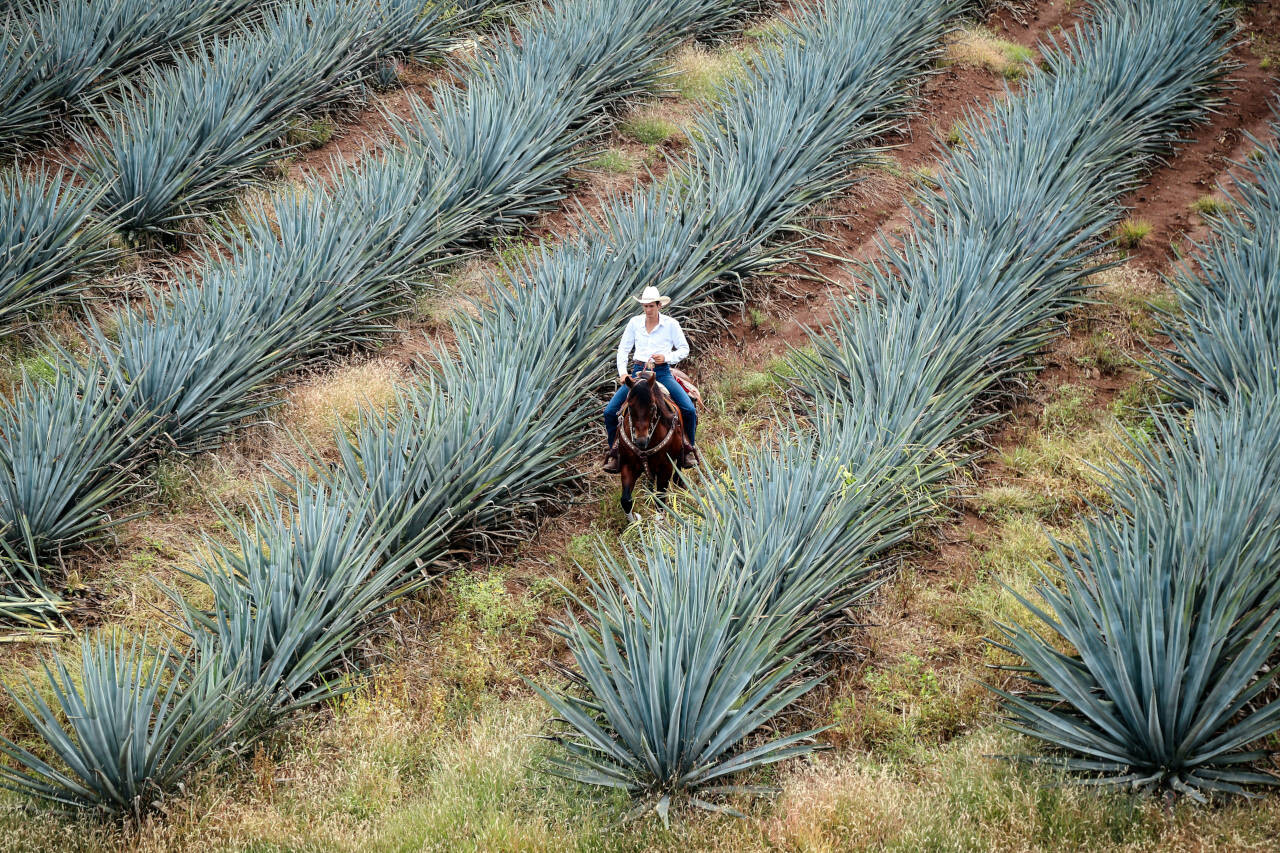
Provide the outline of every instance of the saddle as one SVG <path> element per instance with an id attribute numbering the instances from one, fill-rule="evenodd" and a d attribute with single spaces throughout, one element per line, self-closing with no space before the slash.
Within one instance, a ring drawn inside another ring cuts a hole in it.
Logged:
<path id="1" fill-rule="evenodd" d="M 695 406 L 702 404 L 701 396 L 698 388 L 683 371 L 673 367 L 671 373 L 678 383 L 687 393 Z M 655 375 L 653 371 L 642 371 L 639 375 L 649 381 L 651 386 L 656 388 L 661 397 L 671 402 L 671 394 L 663 384 L 654 381 Z"/>

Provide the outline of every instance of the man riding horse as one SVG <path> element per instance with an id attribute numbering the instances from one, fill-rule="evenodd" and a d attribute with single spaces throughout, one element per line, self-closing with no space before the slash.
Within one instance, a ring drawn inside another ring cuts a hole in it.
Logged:
<path id="1" fill-rule="evenodd" d="M 680 411 L 686 440 L 678 456 L 678 465 L 683 468 L 690 468 L 697 464 L 697 451 L 694 444 L 697 416 L 692 400 L 673 374 L 671 367 L 689 355 L 689 345 L 677 319 L 659 313 L 672 300 L 661 295 L 656 287 L 648 286 L 636 300 L 643 305 L 643 313 L 630 319 L 625 327 L 617 354 L 617 367 L 620 387 L 603 411 L 609 447 L 605 457 L 604 470 L 608 473 L 620 473 L 621 467 L 617 444 L 619 414 L 630 390 L 626 380 L 645 370 L 652 370 L 656 381 L 668 391 L 672 401 Z"/>

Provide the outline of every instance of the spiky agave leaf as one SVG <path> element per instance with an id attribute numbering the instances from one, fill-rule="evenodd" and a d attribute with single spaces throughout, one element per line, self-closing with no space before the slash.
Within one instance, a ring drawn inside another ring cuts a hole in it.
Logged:
<path id="1" fill-rule="evenodd" d="M 89 371 L 74 367 L 59 371 L 48 384 L 26 376 L 12 399 L 0 397 L 0 534 L 10 550 L 13 567 L 40 585 L 41 570 L 63 547 L 78 546 L 101 538 L 124 519 L 110 517 L 106 510 L 126 493 L 144 429 L 139 419 L 130 415 L 131 387 L 109 388 Z"/>
<path id="2" fill-rule="evenodd" d="M 828 2 L 804 9 L 776 51 L 764 51 L 745 72 L 729 82 L 720 98 L 721 109 L 697 118 L 691 131 L 693 153 L 687 169 L 688 207 L 709 212 L 708 224 L 734 223 L 733 237 L 721 249 L 738 277 L 779 263 L 786 253 L 785 245 L 765 254 L 760 247 L 797 226 L 803 210 L 851 185 L 847 172 L 870 162 L 877 152 L 869 144 L 895 126 L 906 114 L 912 86 L 921 80 L 938 50 L 939 35 L 950 29 L 967 2 L 913 4 Z M 712 296 L 705 284 L 689 283 L 700 299 Z"/>
<path id="3" fill-rule="evenodd" d="M 1248 767 L 1265 753 L 1247 747 L 1280 729 L 1280 700 L 1261 705 L 1256 700 L 1272 681 L 1261 674 L 1267 660 L 1277 651 L 1280 605 L 1280 431 L 1273 427 L 1280 412 L 1280 395 L 1220 406 L 1204 399 L 1190 425 L 1160 420 L 1161 443 L 1133 444 L 1138 462 L 1116 468 L 1109 498 L 1114 509 L 1087 523 L 1083 545 L 1057 547 L 1061 587 L 1047 576 L 1036 592 L 1045 605 L 1022 599 L 1049 639 L 1024 626 L 1002 626 L 1005 648 L 1026 660 L 1040 692 L 1029 696 L 1003 694 L 1014 728 L 1064 751 L 1042 759 L 1096 775 L 1099 783 L 1181 790 L 1199 799 L 1215 792 L 1241 793 L 1248 783 L 1274 784 L 1273 777 Z M 1058 651 L 1066 642 L 1074 653 Z"/>
<path id="4" fill-rule="evenodd" d="M 46 73 L 37 58 L 42 47 L 32 21 L 23 19 L 12 10 L 2 10 L 0 14 L 0 93 L 0 146 L 7 148 L 15 146 L 20 140 L 37 135 L 46 129 L 53 120 L 53 111 L 49 106 L 67 89 L 76 90 L 83 85 L 81 76 L 70 72 L 61 77 Z M 93 57 L 87 55 L 85 64 L 91 72 L 97 67 Z"/>
<path id="5" fill-rule="evenodd" d="M 375 44 L 379 58 L 393 56 L 417 62 L 432 61 L 457 38 L 464 28 L 479 24 L 485 13 L 505 4 L 508 0 L 465 0 L 458 2 L 447 0 L 381 0 L 377 9 Z"/>
<path id="6" fill-rule="evenodd" d="M 37 589 L 33 594 L 8 595 L 0 593 L 0 624 L 6 625 L 6 631 L 0 634 L 0 643 L 56 642 L 73 633 L 68 627 L 64 615 L 69 606 L 67 601 Z M 0 563 L 0 572 L 5 567 Z"/>
<path id="7" fill-rule="evenodd" d="M 1071 304 L 1079 292 L 1081 244 L 1106 226 L 1111 198 L 1125 190 L 1189 118 L 1200 116 L 1225 49 L 1222 12 L 1213 4 L 1189 4 L 1176 25 L 1158 18 L 1152 3 L 1138 9 L 1119 9 L 1053 60 L 1059 74 L 1028 86 L 1030 103 L 1018 103 L 997 116 L 988 146 L 977 145 L 973 161 L 955 166 L 955 191 L 930 202 L 928 221 L 955 199 L 956 223 L 940 215 L 935 225 L 887 265 L 865 314 L 851 309 L 846 315 L 848 337 L 819 354 L 804 380 L 832 419 L 852 421 L 848 432 L 893 458 L 895 447 L 920 466 L 920 498 L 883 513 L 884 528 L 852 526 L 847 532 L 872 554 L 878 540 L 890 543 L 922 513 L 945 479 L 946 464 L 931 457 L 982 423 L 966 413 L 988 383 L 991 366 L 1008 369 L 1037 342 L 1036 327 Z M 589 706 L 596 718 L 581 712 L 572 725 L 591 733 L 592 753 L 578 746 L 575 754 L 597 762 L 595 780 L 605 785 L 626 783 L 609 762 L 623 762 L 634 773 L 649 757 L 643 750 L 633 754 L 597 733 L 633 729 L 656 714 L 675 723 L 680 705 L 632 710 L 617 702 L 608 677 L 591 676 Z M 991 155 L 1024 145 L 1021 136 L 1030 128 L 1054 145 L 1070 170 L 1045 169 L 1028 142 L 1017 162 L 1044 171 L 1024 174 Z M 830 587 L 800 582 L 795 599 L 780 600 L 781 622 L 795 624 L 799 601 L 820 608 Z M 575 644 L 602 658 L 611 645 L 590 639 L 621 632 L 588 605 L 588 621 L 600 631 L 575 637 Z M 765 529 L 739 530 L 737 545 L 746 552 L 761 538 L 785 556 L 804 547 L 791 535 L 772 539 Z M 769 595 L 787 575 L 780 560 L 761 553 L 760 564 Z M 987 203 L 1024 183 L 1027 205 Z M 628 631 L 643 632 L 647 613 L 632 604 L 636 616 L 617 616 Z M 904 481 L 871 476 L 868 488 L 874 490 L 901 488 Z M 1198 14 L 1205 27 L 1189 39 L 1180 29 Z M 663 559 L 662 547 L 646 547 L 637 564 Z M 1116 76 L 1116 66 L 1145 69 L 1143 77 Z M 1075 203 L 1086 207 L 1074 220 L 1057 221 Z M 664 544 L 679 554 L 692 536 Z M 771 507 L 752 508 L 756 519 L 769 519 Z M 593 599 L 609 602 L 612 591 L 593 592 Z M 624 658 L 612 667 L 639 667 L 633 659 Z M 1086 58 L 1077 66 L 1068 64 L 1066 53 Z M 830 539 L 836 553 L 853 543 Z M 809 462 L 803 455 L 790 461 L 797 469 Z M 843 433 L 828 427 L 823 430 L 831 439 Z M 733 503 L 727 488 L 716 497 Z M 1069 103 L 1082 108 L 1058 115 Z M 996 188 L 970 186 L 983 179 Z M 715 508 L 701 510 L 714 522 Z M 1083 110 L 1090 93 L 1096 102 Z M 612 751 L 604 763 L 596 755 Z"/>
<path id="8" fill-rule="evenodd" d="M 285 365 L 279 364 L 283 322 L 263 330 L 249 325 L 254 318 L 232 312 L 236 306 L 222 301 L 216 289 L 197 288 L 182 292 L 176 303 L 164 303 L 161 295 L 147 290 L 148 307 L 130 307 L 118 311 L 115 341 L 108 337 L 92 318 L 86 330 L 100 371 L 130 417 L 144 424 L 151 442 L 186 454 L 215 447 L 221 437 L 247 417 L 268 407 L 272 401 L 262 390 L 264 378 L 277 374 Z"/>
<path id="9" fill-rule="evenodd" d="M 1276 650 L 1280 557 L 1280 428 L 1280 382 L 1275 373 L 1277 290 L 1269 273 L 1280 216 L 1271 194 L 1278 157 L 1273 147 L 1252 172 L 1257 184 L 1240 184 L 1240 211 L 1214 223 L 1214 237 L 1199 259 L 1199 271 L 1188 271 L 1176 281 L 1188 317 L 1168 329 L 1178 349 L 1163 360 L 1163 380 L 1181 403 L 1194 407 L 1188 421 L 1169 411 L 1155 412 L 1155 441 L 1128 441 L 1133 463 L 1114 465 L 1110 490 L 1113 510 L 1090 522 L 1085 545 L 1058 551 L 1066 588 L 1045 584 L 1039 592 L 1046 605 L 1031 610 L 1050 635 L 1070 643 L 1076 652 L 1068 655 L 1027 627 L 1004 625 L 1005 648 L 1023 657 L 1041 693 L 1004 697 L 1015 727 L 1062 750 L 1049 760 L 1099 775 L 1099 782 L 1176 789 L 1199 799 L 1217 792 L 1244 793 L 1250 784 L 1274 784 L 1274 778 L 1251 767 L 1264 754 L 1249 747 L 1280 729 L 1280 703 L 1259 704 L 1258 697 L 1271 683 L 1263 667 Z"/>
<path id="10" fill-rule="evenodd" d="M 393 131 L 415 155 L 441 165 L 457 163 L 463 167 L 459 195 L 487 202 L 486 219 L 492 229 L 506 229 L 563 198 L 563 176 L 590 155 L 580 147 L 596 128 L 587 119 L 654 82 L 658 58 L 701 23 L 727 19 L 754 5 L 747 0 L 700 0 L 689 2 L 623 0 L 608 6 L 576 1 L 536 14 L 524 26 L 500 35 L 464 68 L 469 83 L 465 89 L 442 85 L 436 89 L 429 109 L 420 99 L 411 98 L 412 120 L 392 120 Z"/>
<path id="11" fill-rule="evenodd" d="M 571 617 L 563 628 L 580 669 L 583 694 L 544 695 L 571 729 L 557 736 L 569 753 L 552 768 L 583 782 L 622 787 L 660 806 L 681 795 L 704 807 L 720 807 L 699 797 L 723 791 L 722 777 L 809 750 L 810 731 L 743 751 L 740 742 L 813 685 L 792 678 L 809 654 L 823 614 L 837 610 L 874 588 L 874 560 L 902 534 L 893 526 L 920 517 L 946 466 L 915 450 L 861 453 L 854 430 L 824 449 L 810 438 L 774 457 L 763 449 L 750 467 L 734 467 L 734 484 L 701 483 L 693 520 L 628 552 L 623 563 L 605 557 L 609 577 L 592 585 L 580 619 Z M 625 296 L 622 289 L 637 266 L 689 299 L 715 287 L 717 276 L 767 263 L 764 244 L 790 223 L 805 205 L 839 188 L 843 147 L 877 133 L 902 106 L 902 89 L 922 68 L 960 10 L 959 4 L 852 2 L 808 10 L 777 66 L 764 61 L 733 102 L 760 121 L 708 118 L 705 149 L 671 192 L 674 204 L 652 191 L 628 209 L 608 213 L 599 233 L 625 236 L 610 243 L 626 272 L 615 277 L 607 262 L 588 279 L 613 295 L 584 319 L 605 321 Z M 820 80 L 819 95 L 778 113 L 762 107 L 784 101 L 798 67 L 800 80 Z M 572 278 L 538 270 L 536 282 L 573 302 Z M 670 208 L 697 236 L 690 242 L 660 239 L 674 231 L 671 217 L 647 215 Z M 719 154 L 740 165 L 757 164 L 739 175 L 709 165 Z M 577 245 L 550 260 L 552 268 L 586 252 Z M 518 279 L 511 302 L 534 298 Z M 879 494 L 857 478 L 891 489 Z M 794 145 L 798 140 L 814 144 L 817 153 Z M 826 12 L 844 28 L 830 27 Z M 838 416 L 826 424 L 837 432 Z M 516 315 L 501 299 L 498 308 Z"/>
<path id="12" fill-rule="evenodd" d="M 254 4 L 249 0 L 122 0 L 58 2 L 54 0 L 21 0 L 9 11 L 4 32 L 11 48 L 0 62 L 0 148 L 14 148 L 48 130 L 68 107 L 76 108 L 118 80 L 193 39 L 214 34 Z"/>
<path id="13" fill-rule="evenodd" d="M 441 558 L 461 534 L 512 535 L 520 528 L 516 521 L 575 476 L 561 466 L 568 456 L 565 446 L 580 440 L 580 434 L 564 424 L 541 419 L 537 414 L 547 406 L 581 405 L 578 389 L 535 384 L 523 365 L 466 359 L 459 363 L 446 361 L 441 381 L 453 388 L 469 388 L 468 396 L 448 398 L 432 384 L 401 395 L 386 412 L 361 413 L 350 435 L 338 431 L 338 463 L 329 467 L 317 466 L 322 479 L 351 500 L 371 500 L 375 506 L 385 507 L 404 524 L 398 550 L 411 547 L 413 556 L 431 563 Z"/>
<path id="14" fill-rule="evenodd" d="M 672 531 L 649 534 L 620 561 L 604 556 L 608 577 L 592 584 L 581 616 L 571 616 L 562 629 L 578 664 L 585 695 L 554 696 L 548 700 L 576 733 L 559 736 L 570 754 L 552 764 L 555 771 L 586 782 L 622 787 L 650 800 L 686 796 L 699 805 L 712 806 L 701 798 L 718 792 L 712 781 L 808 750 L 810 731 L 742 752 L 740 743 L 815 683 L 792 678 L 816 649 L 816 636 L 832 617 L 878 587 L 877 561 L 932 509 L 931 494 L 951 471 L 945 460 L 913 447 L 866 448 L 861 436 L 827 423 L 824 442 L 798 429 L 781 448 L 762 449 L 694 488 L 695 510 Z"/>
<path id="15" fill-rule="evenodd" d="M 879 571 L 885 554 L 906 539 L 916 524 L 934 514 L 955 466 L 932 446 L 887 440 L 876 425 L 868 436 L 867 422 L 848 413 L 825 412 L 807 428 L 793 421 L 779 436 L 778 445 L 753 448 L 733 459 L 727 452 L 724 472 L 706 476 L 691 489 L 696 500 L 675 535 L 756 544 L 750 552 L 758 561 L 741 566 L 751 602 L 761 602 L 766 618 L 778 618 L 784 629 L 809 636 L 876 588 L 886 575 Z"/>
<path id="16" fill-rule="evenodd" d="M 1115 216 L 1113 204 L 1174 141 L 1185 122 L 1204 115 L 1214 80 L 1223 73 L 1224 17 L 1216 4 L 1191 1 L 1178 19 L 1164 19 L 1144 0 L 1102 4 L 1092 28 L 1067 37 L 1062 49 L 1045 55 L 1052 72 L 1031 77 L 1020 96 L 1000 103 L 985 124 L 972 115 L 966 145 L 947 158 L 940 188 L 924 193 L 913 231 L 900 250 L 885 244 L 885 261 L 860 268 L 855 274 L 871 290 L 870 304 L 838 315 L 833 344 L 814 338 L 820 366 L 805 372 L 805 388 L 819 398 L 847 399 L 883 411 L 933 412 L 929 417 L 949 419 L 971 406 L 981 382 L 994 383 L 1020 365 L 1051 334 L 1046 326 L 1083 296 L 1088 258 Z"/>
<path id="17" fill-rule="evenodd" d="M 509 358 L 534 362 L 556 317 L 580 330 L 572 349 L 562 353 L 566 377 L 586 376 L 600 329 L 616 323 L 624 313 L 627 297 L 642 284 L 658 283 L 685 305 L 717 292 L 727 280 L 778 260 L 765 246 L 779 231 L 794 224 L 799 210 L 843 185 L 836 177 L 856 154 L 841 158 L 844 149 L 883 131 L 887 121 L 901 112 L 902 91 L 930 64 L 930 37 L 935 44 L 956 17 L 961 4 L 942 2 L 929 4 L 859 3 L 807 9 L 781 59 L 765 61 L 736 85 L 734 98 L 700 125 L 692 164 L 678 168 L 674 178 L 639 189 L 628 198 L 609 197 L 598 222 L 589 222 L 584 235 L 513 270 L 491 286 L 493 309 L 482 316 L 482 324 L 509 328 Z M 821 97 L 796 103 L 796 81 L 822 80 Z M 827 12 L 838 18 L 839 27 L 828 27 Z M 814 114 L 794 112 L 802 106 Z"/>
<path id="18" fill-rule="evenodd" d="M 83 287 L 86 275 L 109 259 L 114 253 L 107 241 L 113 229 L 111 221 L 96 218 L 93 213 L 96 194 L 72 183 L 67 173 L 60 169 L 49 174 L 41 172 L 25 175 L 13 170 L 0 173 L 0 336 L 20 327 L 29 311 L 54 304 Z"/>
<path id="19" fill-rule="evenodd" d="M 120 94 L 90 107 L 87 125 L 76 133 L 87 154 L 82 167 L 85 182 L 100 192 L 99 209 L 118 218 L 122 230 L 133 232 L 167 232 L 208 206 L 231 197 L 277 154 L 268 145 L 282 133 L 287 114 L 278 114 L 268 82 L 272 71 L 291 71 L 286 61 L 280 69 L 281 56 L 264 51 L 262 43 L 213 42 L 211 59 L 189 59 L 179 66 L 157 69 L 146 80 L 124 86 Z"/>
<path id="20" fill-rule="evenodd" d="M 752 546 L 701 538 L 685 537 L 674 543 L 647 548 L 644 558 L 629 553 L 623 561 L 601 548 L 602 577 L 589 579 L 590 597 L 578 602 L 584 617 L 569 616 L 560 628 L 573 654 L 583 691 L 560 694 L 534 687 L 569 727 L 554 736 L 567 753 L 549 760 L 549 771 L 587 783 L 623 788 L 646 804 L 663 810 L 674 798 L 689 798 L 694 804 L 718 808 L 700 797 L 715 794 L 708 787 L 731 774 L 752 770 L 809 750 L 816 730 L 774 738 L 755 748 L 740 751 L 739 745 L 816 684 L 816 680 L 789 681 L 803 659 L 778 619 L 765 618 L 761 600 L 753 600 L 745 588 L 747 575 L 731 570 L 751 560 Z"/>
<path id="21" fill-rule="evenodd" d="M 1195 266 L 1187 268 L 1170 280 L 1178 299 L 1178 310 L 1167 317 L 1162 330 L 1173 342 L 1172 352 L 1158 354 L 1160 376 L 1164 389 L 1187 405 L 1208 393 L 1223 401 L 1266 391 L 1280 382 L 1280 211 L 1275 200 L 1280 193 L 1280 145 L 1260 147 L 1261 158 L 1244 163 L 1244 176 L 1234 182 L 1237 203 L 1227 215 L 1212 222 L 1213 238 L 1197 253 Z"/>
<path id="22" fill-rule="evenodd" d="M 349 688 L 349 682 L 334 677 L 337 666 L 368 630 L 370 623 L 396 599 L 423 586 L 425 575 L 409 571 L 414 549 L 431 547 L 431 543 L 411 542 L 407 552 L 397 557 L 393 543 L 403 540 L 403 523 L 393 520 L 389 510 L 304 482 L 296 486 L 288 503 L 269 490 L 260 493 L 243 522 L 227 518 L 235 543 L 234 548 L 211 542 L 192 577 L 207 585 L 214 598 L 210 610 L 198 609 L 176 592 L 170 593 L 185 613 L 186 628 L 199 652 L 199 660 L 232 677 L 226 687 L 261 725 L 291 710 L 321 702 Z"/>
<path id="23" fill-rule="evenodd" d="M 260 389 L 299 359 L 334 346 L 367 343 L 381 330 L 380 320 L 393 312 L 400 282 L 427 262 L 444 262 L 440 251 L 482 222 L 491 222 L 517 201 L 528 211 L 530 182 L 499 160 L 484 159 L 478 172 L 470 137 L 459 124 L 459 137 L 421 157 L 428 131 L 420 128 L 418 147 L 402 149 L 366 168 L 344 167 L 333 176 L 338 188 L 330 191 L 319 178 L 303 190 L 275 196 L 269 205 L 249 208 L 245 234 L 227 237 L 228 259 L 211 262 L 203 285 L 184 285 L 170 302 L 151 295 L 148 311 L 128 313 L 114 343 L 95 335 L 113 381 L 139 384 L 138 407 L 149 411 L 175 445 L 184 451 L 207 448 L 265 402 Z M 634 20 L 619 21 L 616 10 L 587 4 L 548 12 L 533 19 L 523 32 L 526 63 L 547 61 L 556 53 L 541 33 L 567 33 L 566 52 L 556 60 L 560 73 L 543 82 L 554 117 L 551 129 L 581 121 L 610 87 L 629 86 L 634 76 L 655 63 L 639 35 L 657 30 L 672 41 L 668 22 L 643 3 L 630 10 Z M 486 68 L 510 69 L 508 77 L 485 76 L 467 91 L 502 90 L 507 131 L 529 121 L 545 132 L 547 117 L 528 112 L 506 95 L 519 80 L 537 78 L 530 69 L 495 57 Z M 540 137 L 526 140 L 537 151 L 533 164 L 552 156 L 554 168 L 537 172 L 532 184 L 548 186 L 559 180 L 580 155 L 561 152 L 554 141 Z M 588 63 L 600 79 L 576 80 L 567 92 L 551 91 L 578 62 Z M 729 0 L 704 0 L 698 11 L 717 10 Z M 473 111 L 472 101 L 458 101 L 459 112 Z M 675 19 L 685 21 L 694 13 L 684 10 Z"/>
<path id="24" fill-rule="evenodd" d="M 151 649 L 145 637 L 128 639 L 119 635 L 83 637 L 78 662 L 71 666 L 57 653 L 43 667 L 54 701 L 52 707 L 30 680 L 20 691 L 5 685 L 9 698 L 48 747 L 49 760 L 8 739 L 0 737 L 0 750 L 13 764 L 0 765 L 0 784 L 17 792 L 65 806 L 119 815 L 139 814 L 153 809 L 164 795 L 172 793 L 196 767 L 233 743 L 243 725 L 244 715 L 232 707 L 221 693 L 195 689 L 206 677 L 198 665 L 166 644 Z"/>
<path id="25" fill-rule="evenodd" d="M 552 251 L 541 250 L 491 283 L 491 306 L 478 323 L 466 322 L 458 330 L 460 357 L 456 362 L 462 381 L 443 380 L 433 393 L 460 400 L 492 385 L 470 377 L 478 365 L 501 364 L 521 367 L 524 385 L 543 388 L 577 387 L 595 380 L 594 360 L 610 325 L 621 315 L 626 297 L 644 283 L 660 282 L 666 291 L 693 292 L 740 266 L 758 261 L 762 243 L 818 189 L 806 183 L 809 173 L 799 168 L 769 173 L 767 188 L 760 188 L 758 175 L 743 176 L 755 197 L 793 199 L 774 209 L 780 218 L 742 238 L 739 217 L 728 212 L 731 205 L 714 205 L 689 188 L 693 180 L 684 176 L 639 190 L 631 200 L 612 199 L 599 223 L 589 225 L 586 235 Z M 917 15 L 893 38 L 883 38 L 884 26 L 902 7 L 875 7 L 875 14 L 846 16 L 854 33 L 838 37 L 827 34 L 819 14 L 810 12 L 802 38 L 819 43 L 828 70 L 842 68 L 838 84 L 825 91 L 837 102 L 858 89 L 862 76 L 895 81 L 899 87 L 929 60 L 919 49 L 922 30 L 937 35 L 945 31 L 957 5 L 944 3 Z M 734 125 L 742 136 L 724 136 L 726 151 L 759 148 L 772 158 L 803 149 L 784 122 L 775 121 L 756 128 Z M 538 422 L 560 423 L 583 415 L 572 399 L 548 395 L 538 415 Z M 827 138 L 827 157 L 833 156 L 864 121 L 865 108 L 848 108 L 843 138 Z M 557 438 L 561 453 L 575 435 L 569 429 Z M 901 64 L 893 71 L 884 71 L 879 62 L 889 56 Z M 824 160 L 818 184 L 830 186 L 823 176 L 831 170 Z M 845 68 L 849 56 L 862 57 L 851 70 Z M 899 102 L 895 94 L 887 106 L 891 112 Z M 555 361 L 543 358 L 546 352 L 559 353 Z M 529 440 L 530 449 L 544 447 Z"/>
<path id="26" fill-rule="evenodd" d="M 405 9 L 392 10 L 374 0 L 353 3 L 334 0 L 294 0 L 266 10 L 255 25 L 203 44 L 173 67 L 159 68 L 138 84 L 125 86 L 120 96 L 90 110 L 91 127 L 81 135 L 88 155 L 85 180 L 104 191 L 99 206 L 119 217 L 123 228 L 134 231 L 168 231 L 182 220 L 229 198 L 247 182 L 257 179 L 261 168 L 280 154 L 270 145 L 285 135 L 291 120 L 306 112 L 319 112 L 362 95 L 361 75 L 371 66 L 385 42 L 401 38 L 394 25 L 404 24 Z M 456 24 L 434 5 L 412 24 L 438 33 L 438 42 Z"/>
<path id="27" fill-rule="evenodd" d="M 387 282 L 388 267 L 411 257 L 422 263 L 440 243 L 426 244 L 421 232 L 433 222 L 446 195 L 449 173 L 439 173 L 421 186 L 380 179 L 364 184 L 364 192 L 347 194 L 326 205 L 322 188 L 312 185 L 251 210 L 244 234 L 238 232 L 223 243 L 230 260 L 213 250 L 204 255 L 206 272 L 200 281 L 183 274 L 171 294 L 146 290 L 144 306 L 119 310 L 113 336 L 106 336 L 91 319 L 85 331 L 109 381 L 117 388 L 137 386 L 129 406 L 166 445 L 187 453 L 210 449 L 244 421 L 275 403 L 269 392 L 273 379 L 335 346 L 372 344 L 385 319 L 398 311 L 399 290 Z M 446 241 L 473 221 L 461 215 L 451 229 L 442 226 L 435 236 Z"/>

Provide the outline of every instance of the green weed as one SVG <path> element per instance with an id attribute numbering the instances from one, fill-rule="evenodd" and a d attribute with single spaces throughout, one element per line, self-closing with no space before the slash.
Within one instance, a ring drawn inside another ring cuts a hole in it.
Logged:
<path id="1" fill-rule="evenodd" d="M 50 352 L 37 351 L 29 353 L 16 352 L 11 355 L 0 354 L 0 392 L 10 392 L 18 387 L 24 376 L 39 383 L 50 383 L 56 378 L 58 371 L 57 363 Z"/>
<path id="2" fill-rule="evenodd" d="M 1076 360 L 1083 366 L 1090 366 L 1095 367 L 1104 374 L 1114 374 L 1131 363 L 1128 357 L 1117 347 L 1114 334 L 1105 330 L 1092 333 L 1086 340 L 1084 351 Z"/>
<path id="3" fill-rule="evenodd" d="M 998 37 L 990 30 L 984 27 L 970 26 L 961 30 L 949 40 L 945 63 L 980 67 L 1011 80 L 1019 79 L 1034 67 L 1036 53 L 1028 48 Z"/>
<path id="4" fill-rule="evenodd" d="M 928 658 L 937 652 L 930 648 L 922 656 L 908 652 L 897 663 L 869 671 L 862 679 L 868 690 L 863 694 L 848 693 L 837 699 L 832 708 L 833 721 L 843 732 L 891 759 L 904 760 L 920 755 L 922 751 L 953 735 L 971 721 L 985 698 L 978 685 L 937 670 Z"/>
<path id="5" fill-rule="evenodd" d="M 680 132 L 678 127 L 668 120 L 655 116 L 637 116 L 621 123 L 618 130 L 624 136 L 642 144 L 653 145 L 659 145 L 664 144 L 675 139 Z"/>
<path id="6" fill-rule="evenodd" d="M 482 572 L 461 572 L 449 581 L 449 590 L 455 602 L 458 620 L 492 636 L 506 633 L 525 634 L 535 622 L 542 608 L 541 594 L 545 592 L 545 585 L 528 589 L 518 595 L 508 590 L 508 570 L 497 568 Z"/>
<path id="7" fill-rule="evenodd" d="M 1191 204 L 1191 209 L 1195 212 L 1204 217 L 1220 216 L 1230 210 L 1232 206 L 1228 200 L 1212 195 L 1204 195 Z"/>
<path id="8" fill-rule="evenodd" d="M 616 174 L 623 174 L 632 171 L 635 167 L 635 162 L 620 151 L 613 149 L 607 149 L 587 164 L 590 169 Z"/>
<path id="9" fill-rule="evenodd" d="M 498 260 L 502 266 L 513 268 L 521 266 L 536 254 L 539 245 L 535 240 L 517 235 L 501 235 L 493 241 L 493 250 Z"/>
<path id="10" fill-rule="evenodd" d="M 1055 389 L 1053 398 L 1045 405 L 1042 416 L 1042 422 L 1047 430 L 1061 434 L 1074 431 L 1095 421 L 1091 403 L 1095 394 L 1087 387 L 1066 383 Z"/>
<path id="11" fill-rule="evenodd" d="M 1130 250 L 1135 249 L 1149 236 L 1153 229 L 1152 224 L 1141 218 L 1130 218 L 1121 222 L 1115 227 L 1113 235 L 1117 245 L 1121 248 Z"/>
<path id="12" fill-rule="evenodd" d="M 745 55 L 737 49 L 727 48 L 713 52 L 695 43 L 683 49 L 676 57 L 673 64 L 672 86 L 679 96 L 689 100 L 706 102 L 713 101 L 721 92 L 726 84 L 746 68 Z"/>
<path id="13" fill-rule="evenodd" d="M 297 120 L 291 123 L 286 131 L 285 138 L 286 144 L 291 147 L 317 149 L 331 141 L 336 130 L 336 126 L 333 120 L 327 116 L 315 119 L 307 120 Z"/>
<path id="14" fill-rule="evenodd" d="M 970 502 L 978 514 L 989 519 L 1004 520 L 1016 516 L 1031 515 L 1043 518 L 1053 514 L 1058 508 L 1057 503 L 1049 497 L 1025 486 L 1012 484 L 1003 484 L 982 489 Z"/>

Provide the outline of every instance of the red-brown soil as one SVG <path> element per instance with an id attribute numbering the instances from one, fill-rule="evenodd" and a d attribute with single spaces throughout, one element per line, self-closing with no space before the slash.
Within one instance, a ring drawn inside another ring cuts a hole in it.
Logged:
<path id="1" fill-rule="evenodd" d="M 392 125 L 389 116 L 404 121 L 411 120 L 414 114 L 412 105 L 415 98 L 430 107 L 436 86 L 452 79 L 450 71 L 417 66 L 402 66 L 400 70 L 404 86 L 374 98 L 372 102 L 341 122 L 332 137 L 323 145 L 301 153 L 289 163 L 286 175 L 288 179 L 296 181 L 313 176 L 326 176 L 335 164 L 351 165 L 372 152 L 390 136 Z"/>
<path id="2" fill-rule="evenodd" d="M 1145 185 L 1121 203 L 1133 209 L 1133 216 L 1151 223 L 1153 230 L 1134 253 L 1135 260 L 1148 270 L 1160 269 L 1174 259 L 1174 245 L 1187 250 L 1187 242 L 1203 239 L 1207 232 L 1203 219 L 1193 211 L 1192 204 L 1203 196 L 1212 195 L 1232 170 L 1232 163 L 1241 161 L 1253 146 L 1247 134 L 1266 140 L 1277 93 L 1275 68 L 1262 68 L 1261 47 L 1280 33 L 1280 6 L 1258 3 L 1244 16 L 1241 37 L 1231 56 L 1240 65 L 1226 85 L 1225 102 L 1208 124 L 1195 129 L 1188 144 L 1180 148 L 1170 162 L 1154 171 Z"/>

